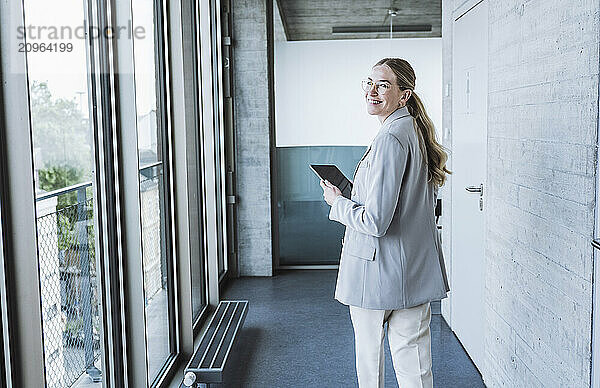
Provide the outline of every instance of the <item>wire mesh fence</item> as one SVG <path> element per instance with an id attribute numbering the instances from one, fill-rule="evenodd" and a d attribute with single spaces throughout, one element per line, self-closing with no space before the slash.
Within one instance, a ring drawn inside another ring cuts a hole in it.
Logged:
<path id="1" fill-rule="evenodd" d="M 39 196 L 36 201 L 39 266 L 46 382 L 48 388 L 71 388 L 86 371 L 93 382 L 101 382 L 101 372 L 94 366 L 100 355 L 100 310 L 96 274 L 93 199 L 88 191 L 91 187 L 91 181 Z M 144 289 L 147 304 L 166 287 L 167 278 L 165 248 L 165 227 L 162 212 L 164 201 L 161 191 L 163 175 L 160 162 L 140 169 L 140 182 L 142 234 L 142 241 L 144 256 Z"/>
<path id="2" fill-rule="evenodd" d="M 57 209 L 57 195 L 37 202 L 38 256 L 39 260 L 46 377 L 48 387 L 65 388 L 71 387 L 86 370 L 92 379 L 100 373 L 93 365 L 100 355 L 100 323 L 97 288 L 92 199 L 86 197 L 86 185 L 77 189 L 77 200 L 75 204 Z"/>
<path id="3" fill-rule="evenodd" d="M 141 220 L 142 232 L 142 244 L 144 275 L 144 288 L 145 300 L 146 306 L 161 290 L 165 289 L 167 280 L 167 271 L 165 245 L 165 227 L 164 222 L 165 218 L 162 214 L 164 207 L 164 198 L 161 192 L 163 176 L 161 165 L 152 165 L 141 170 L 140 171 Z"/>

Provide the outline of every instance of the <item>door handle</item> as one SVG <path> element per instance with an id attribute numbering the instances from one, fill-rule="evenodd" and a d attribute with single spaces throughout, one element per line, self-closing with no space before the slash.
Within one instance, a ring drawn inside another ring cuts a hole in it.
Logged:
<path id="1" fill-rule="evenodd" d="M 471 193 L 479 193 L 479 205 L 480 211 L 483 211 L 483 194 L 484 189 L 483 187 L 483 183 L 482 183 L 478 186 L 469 186 L 465 187 L 465 190 Z"/>
<path id="2" fill-rule="evenodd" d="M 465 190 L 472 193 L 479 193 L 483 194 L 483 184 L 480 184 L 480 186 L 471 186 L 465 187 Z"/>

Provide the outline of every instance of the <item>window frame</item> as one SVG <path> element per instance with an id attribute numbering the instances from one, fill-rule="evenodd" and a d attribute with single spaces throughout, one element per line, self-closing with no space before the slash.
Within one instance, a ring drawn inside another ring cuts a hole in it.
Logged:
<path id="1" fill-rule="evenodd" d="M 181 357 L 180 315 L 180 301 L 178 289 L 177 262 L 175 247 L 177 243 L 174 215 L 173 152 L 170 71 L 168 64 L 169 42 L 169 9 L 166 0 L 153 0 L 154 14 L 155 65 L 158 76 L 156 81 L 157 115 L 161 115 L 159 133 L 162 138 L 163 191 L 164 201 L 164 215 L 166 231 L 165 251 L 168 255 L 167 266 L 170 354 L 155 377 L 148 375 L 146 319 L 143 270 L 141 210 L 135 75 L 135 61 L 134 40 L 116 39 L 112 42 L 115 61 L 110 76 L 114 79 L 118 79 L 114 95 L 117 124 L 117 135 L 116 142 L 121 148 L 118 153 L 119 183 L 122 189 L 119 193 L 122 204 L 120 222 L 124 234 L 127 238 L 122 238 L 125 270 L 124 288 L 126 333 L 125 346 L 127 357 L 127 377 L 130 385 L 143 387 L 163 387 L 170 372 Z M 131 21 L 135 22 L 131 1 L 125 2 L 111 0 L 112 25 L 125 26 Z"/>
<path id="2" fill-rule="evenodd" d="M 212 76 L 213 126 L 215 134 L 215 166 L 218 179 L 218 183 L 215 188 L 216 205 L 219 210 L 217 214 L 217 225 L 220 232 L 218 235 L 218 252 L 219 284 L 223 283 L 227 278 L 229 265 L 228 260 L 228 234 L 226 221 L 227 213 L 227 208 L 226 185 L 225 181 L 226 177 L 225 161 L 223 157 L 225 154 L 225 146 L 224 142 L 225 134 L 223 105 L 224 97 L 222 92 L 223 88 L 223 69 L 222 52 L 221 48 L 223 43 L 220 19 L 221 19 L 221 0 L 209 0 L 210 14 L 211 38 L 211 60 Z"/>
<path id="3" fill-rule="evenodd" d="M 200 310 L 196 313 L 192 310 L 193 330 L 195 334 L 210 310 L 208 291 L 208 280 L 207 271 L 208 251 L 206 247 L 206 230 L 207 226 L 206 219 L 206 201 L 203 195 L 205 184 L 204 162 L 205 156 L 202 144 L 203 134 L 203 128 L 201 76 L 200 70 L 201 66 L 199 32 L 200 10 L 198 0 L 183 1 L 185 5 L 184 20 L 183 42 L 189 44 L 193 49 L 191 53 L 184 49 L 184 65 L 189 78 L 189 84 L 185 85 L 186 97 L 187 116 L 191 119 L 187 128 L 187 143 L 191 153 L 188 164 L 190 168 L 188 175 L 190 191 L 190 199 L 195 201 L 193 208 L 197 210 L 189 222 L 194 226 L 193 231 L 195 237 L 190 260 L 196 260 L 195 255 L 200 262 L 200 272 L 199 276 L 202 280 L 203 286 L 202 294 L 203 302 Z M 191 281 L 195 280 L 190 272 Z M 194 192 L 200 194 L 195 197 Z"/>
<path id="4" fill-rule="evenodd" d="M 172 324 L 176 337 L 178 352 L 173 355 L 151 386 L 164 387 L 169 385 L 176 368 L 183 360 L 182 355 L 192 353 L 194 337 L 205 323 L 209 312 L 218 302 L 218 280 L 209 258 L 215 247 L 211 243 L 206 211 L 208 200 L 201 203 L 202 213 L 197 219 L 187 211 L 195 189 L 199 197 L 205 197 L 206 184 L 198 186 L 190 179 L 190 175 L 204 177 L 211 169 L 211 162 L 187 160 L 181 157 L 184 152 L 174 150 L 185 149 L 185 155 L 192 153 L 207 154 L 203 116 L 207 117 L 201 102 L 196 115 L 187 105 L 186 92 L 191 88 L 197 88 L 198 101 L 204 101 L 201 64 L 203 59 L 198 47 L 198 83 L 192 83 L 185 79 L 185 70 L 190 61 L 182 47 L 187 43 L 184 30 L 177 28 L 169 30 L 168 26 L 184 26 L 183 20 L 190 20 L 185 11 L 186 0 L 180 3 L 161 0 L 163 6 L 162 17 L 166 23 L 162 38 L 166 54 L 172 50 L 174 54 L 161 56 L 161 65 L 168 69 L 161 83 L 165 85 L 166 101 L 171 104 L 164 111 L 167 116 L 168 136 L 169 168 L 171 173 L 170 186 L 171 235 L 173 239 L 171 244 L 173 289 L 171 293 L 175 302 L 175 317 Z M 113 244 L 118 248 L 120 261 L 117 271 L 105 277 L 113 296 L 122 298 L 112 311 L 115 323 L 119 323 L 122 335 L 113 327 L 113 337 L 104 336 L 112 340 L 113 350 L 106 355 L 115 366 L 111 369 L 116 386 L 125 381 L 131 386 L 148 386 L 145 335 L 143 341 L 135 334 L 145 329 L 145 317 L 143 306 L 143 293 L 126 285 L 143 283 L 142 271 L 127 271 L 127 268 L 142 268 L 142 260 L 139 254 L 141 220 L 139 216 L 139 181 L 129 167 L 138 165 L 134 74 L 133 43 L 125 40 L 115 40 L 99 51 L 99 56 L 104 57 L 106 64 L 99 73 L 106 86 L 100 93 L 106 101 L 113 101 L 112 105 L 107 105 L 103 121 L 111 124 L 110 136 L 98 140 L 105 148 L 104 160 L 112 175 L 103 180 L 112 184 L 99 186 L 109 190 L 113 219 L 106 224 L 114 228 Z M 193 246 L 204 251 L 206 305 L 194 321 L 189 303 L 191 291 L 190 261 Z M 100 11 L 106 11 L 104 16 L 111 15 L 110 24 L 106 19 L 99 22 L 99 26 L 119 25 L 133 19 L 130 2 L 111 0 L 96 0 Z M 195 221 L 206 227 L 200 231 L 201 239 L 194 238 L 192 225 Z M 185 133 L 170 131 L 174 126 L 186 128 Z M 203 1 L 198 5 L 203 9 L 207 2 Z M 195 24 L 201 34 L 203 26 Z M 200 9 L 200 19 L 206 14 Z M 198 141 L 190 141 L 195 135 Z"/>
<path id="5" fill-rule="evenodd" d="M 227 272 L 223 278 L 221 288 L 226 287 L 226 278 L 239 276 L 239 266 L 237 254 L 237 216 L 235 200 L 237 195 L 236 188 L 236 169 L 235 148 L 233 80 L 233 47 L 232 42 L 233 36 L 233 20 L 231 0 L 216 0 L 219 5 L 218 26 L 219 77 L 220 91 L 220 108 L 222 121 L 221 132 L 221 142 L 223 167 L 223 191 L 226 198 L 224 202 L 224 233 L 227 237 L 226 242 L 226 262 Z"/>
<path id="6" fill-rule="evenodd" d="M 5 202 L 3 199 L 5 193 L 0 189 L 0 385 L 9 387 L 13 386 L 12 381 L 11 346 L 8 317 L 8 302 L 10 299 L 7 294 L 6 271 L 6 263 L 5 259 L 8 255 L 5 254 L 4 234 L 5 228 L 4 223 L 6 218 L 2 216 L 5 212 L 4 207 Z M 5 177 L 2 168 L 6 163 L 3 156 L 7 154 L 4 148 L 0 154 L 0 186 L 4 187 Z M 0 129 L 0 149 L 5 142 L 3 132 Z M 3 100 L 0 92 L 0 112 L 3 105 Z M 2 78 L 0 75 L 0 85 Z"/>
<path id="7" fill-rule="evenodd" d="M 218 156 L 213 117 L 214 108 L 213 93 L 213 77 L 211 53 L 211 13 L 209 0 L 197 0 L 198 16 L 196 25 L 198 33 L 197 45 L 198 49 L 199 65 L 198 89 L 200 93 L 202 124 L 200 132 L 200 142 L 203 156 L 202 167 L 204 182 L 202 193 L 204 200 L 203 206 L 205 227 L 204 232 L 208 303 L 212 309 L 219 304 L 219 297 L 218 244 L 218 233 L 223 233 L 219 229 L 217 218 L 220 209 L 216 209 L 217 199 L 216 187 L 219 183 L 219 175 L 216 160 Z M 196 333 L 199 329 L 199 325 L 196 325 Z"/>
<path id="8" fill-rule="evenodd" d="M 194 334 L 198 334 L 207 321 L 208 315 L 219 302 L 218 237 L 223 232 L 223 242 L 227 242 L 226 221 L 219 227 L 217 206 L 218 186 L 224 184 L 224 158 L 223 150 L 227 147 L 217 133 L 216 113 L 223 116 L 223 104 L 215 104 L 222 87 L 214 82 L 222 82 L 211 58 L 220 58 L 212 46 L 210 2 L 206 0 L 158 1 L 161 5 L 162 61 L 155 64 L 161 67 L 166 131 L 164 161 L 169 198 L 166 202 L 169 213 L 169 286 L 174 351 L 156 381 L 149 382 L 146 354 L 145 321 L 141 245 L 141 230 L 133 42 L 127 39 L 93 40 L 88 46 L 88 85 L 90 122 L 93 127 L 95 205 L 94 226 L 96 233 L 98 295 L 101 302 L 102 387 L 166 387 L 172 384 L 175 371 L 193 351 Z M 14 37 L 9 28 L 25 23 L 22 2 L 0 2 L 0 77 L 6 76 L 0 86 L 0 145 L 2 162 L 0 166 L 0 316 L 0 353 L 5 352 L 4 368 L 12 386 L 45 386 L 44 357 L 41 298 L 38 286 L 32 293 L 31 284 L 39 281 L 31 128 L 26 56 L 13 53 Z M 111 0 L 87 0 L 84 4 L 89 26 L 105 27 L 126 25 L 133 19 L 131 1 Z M 205 306 L 193 317 L 189 301 L 191 294 L 190 263 L 194 250 L 203 252 Z M 189 42 L 183 26 L 192 19 L 196 38 Z M 196 201 L 197 215 L 188 213 L 191 201 Z M 3 260 L 9 257 L 35 257 L 35 260 Z M 191 65 L 197 78 L 191 82 L 187 77 Z M 2 102 L 11 100 L 11 110 L 3 110 Z M 186 131 L 173 131 L 183 126 Z M 190 101 L 190 91 L 196 95 Z"/>
<path id="9" fill-rule="evenodd" d="M 13 386 L 45 386 L 45 371 L 38 366 L 44 364 L 41 299 L 37 255 L 37 238 L 35 208 L 35 199 L 33 185 L 33 164 L 26 54 L 16 51 L 17 44 L 26 42 L 24 38 L 15 37 L 9 29 L 15 26 L 25 25 L 23 2 L 0 2 L 0 80 L 0 103 L 0 135 L 3 139 L 0 143 L 2 162 L 0 166 L 0 195 L 2 202 L 2 257 L 35 257 L 35 260 L 3 260 L 2 273 L 6 282 L 1 286 L 7 290 L 2 296 L 2 312 L 11 315 L 3 316 L 3 340 L 9 339 L 8 343 L 4 343 L 4 347 L 9 346 L 8 358 L 13 365 L 7 363 L 3 365 Z M 5 109 L 4 101 L 11 101 L 11 109 Z M 31 287 L 32 283 L 37 281 L 38 287 Z M 23 171 L 22 166 L 31 166 Z M 6 336 L 6 330 L 10 335 Z"/>
<path id="10" fill-rule="evenodd" d="M 157 110 L 157 118 L 160 114 L 159 122 L 162 128 L 157 127 L 161 140 L 160 144 L 162 157 L 161 163 L 163 167 L 163 184 L 159 188 L 162 192 L 164 207 L 160 210 L 164 219 L 165 234 L 161 236 L 166 240 L 161 242 L 167 255 L 167 287 L 169 326 L 169 345 L 171 352 L 156 376 L 150 383 L 150 387 L 159 387 L 181 352 L 180 339 L 178 333 L 179 321 L 178 310 L 179 302 L 176 297 L 176 290 L 178 281 L 175 270 L 177 256 L 174 247 L 176 239 L 175 233 L 174 206 L 173 200 L 175 193 L 173 182 L 173 157 L 172 108 L 170 70 L 168 62 L 170 27 L 167 13 L 168 9 L 167 0 L 152 0 L 154 8 L 155 69 L 157 74 L 156 82 Z M 135 52 L 134 54 L 134 79 L 135 77 Z M 146 337 L 146 354 L 147 350 L 148 339 Z M 143 334 L 147 337 L 146 329 Z M 134 21 L 136 16 L 132 14 Z"/>

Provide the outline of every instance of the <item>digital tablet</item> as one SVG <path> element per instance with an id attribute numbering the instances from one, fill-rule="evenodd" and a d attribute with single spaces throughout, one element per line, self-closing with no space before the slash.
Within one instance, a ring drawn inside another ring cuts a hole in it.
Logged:
<path id="1" fill-rule="evenodd" d="M 345 177 L 343 173 L 339 170 L 337 166 L 333 165 L 321 164 L 311 164 L 310 167 L 312 170 L 320 179 L 329 181 L 330 183 L 339 188 L 343 196 L 349 199 L 351 198 L 352 184 L 349 179 Z"/>

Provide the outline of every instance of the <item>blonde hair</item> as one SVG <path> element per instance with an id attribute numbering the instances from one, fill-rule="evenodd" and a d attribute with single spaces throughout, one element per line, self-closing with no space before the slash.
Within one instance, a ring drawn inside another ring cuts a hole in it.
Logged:
<path id="1" fill-rule="evenodd" d="M 384 58 L 375 64 L 374 67 L 384 65 L 388 66 L 396 76 L 397 83 L 401 90 L 411 90 L 412 93 L 406 104 L 408 110 L 414 121 L 419 141 L 419 147 L 428 169 L 428 180 L 440 188 L 446 182 L 446 174 L 452 174 L 446 167 L 448 156 L 442 145 L 437 142 L 435 128 L 432 121 L 426 112 L 422 101 L 414 91 L 416 78 L 413 68 L 406 60 L 398 58 Z"/>

